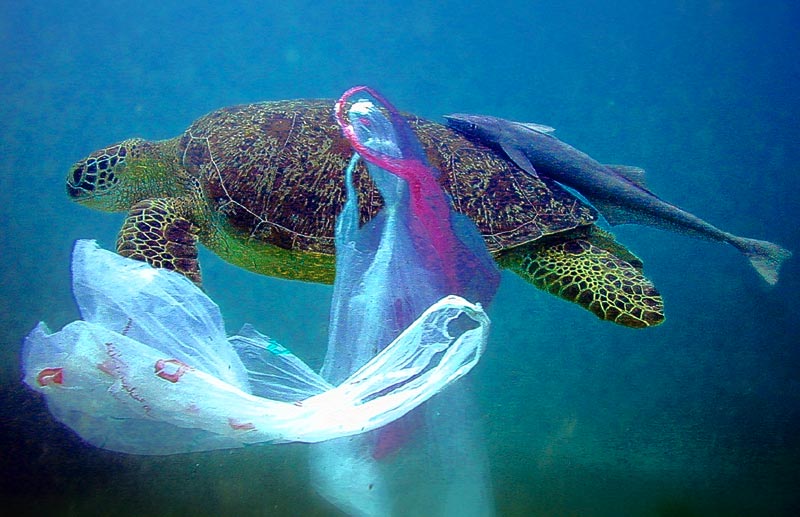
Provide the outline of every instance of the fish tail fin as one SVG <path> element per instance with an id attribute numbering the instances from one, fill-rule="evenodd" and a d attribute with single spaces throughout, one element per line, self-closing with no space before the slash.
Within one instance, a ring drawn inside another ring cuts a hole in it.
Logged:
<path id="1" fill-rule="evenodd" d="M 748 258 L 751 264 L 766 282 L 774 286 L 778 281 L 780 267 L 784 261 L 792 256 L 792 252 L 776 244 L 766 241 L 738 237 L 730 241 L 734 246 Z"/>

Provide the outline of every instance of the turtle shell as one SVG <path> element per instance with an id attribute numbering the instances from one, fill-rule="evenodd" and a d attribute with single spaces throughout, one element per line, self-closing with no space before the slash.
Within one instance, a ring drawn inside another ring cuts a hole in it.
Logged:
<path id="1" fill-rule="evenodd" d="M 288 249 L 333 254 L 335 221 L 344 203 L 344 171 L 353 153 L 333 117 L 334 100 L 296 100 L 257 103 L 223 108 L 198 119 L 182 136 L 179 145 L 183 166 L 199 180 L 212 210 L 224 216 L 232 231 Z M 445 126 L 411 115 L 406 116 L 426 152 L 430 164 L 441 171 L 440 183 L 451 196 L 454 208 L 474 221 L 492 252 L 524 244 L 542 237 L 593 223 L 597 217 L 596 212 L 556 184 L 528 174 L 499 153 L 466 138 Z M 361 163 L 354 174 L 362 222 L 374 216 L 382 205 L 382 198 Z"/>

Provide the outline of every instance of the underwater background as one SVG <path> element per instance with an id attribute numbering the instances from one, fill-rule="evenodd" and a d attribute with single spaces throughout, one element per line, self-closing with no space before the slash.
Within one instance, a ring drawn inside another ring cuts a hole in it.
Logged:
<path id="1" fill-rule="evenodd" d="M 283 2 L 55 1 L 4 2 L 0 15 L 0 421 L 0 505 L 18 514 L 101 515 L 340 515 L 309 486 L 306 445 L 296 444 L 164 457 L 127 456 L 89 447 L 50 416 L 41 398 L 23 386 L 19 362 L 22 339 L 40 319 L 56 329 L 78 317 L 70 291 L 69 256 L 75 238 L 92 238 L 111 250 L 124 215 L 86 210 L 66 199 L 65 176 L 72 163 L 103 146 L 135 135 L 158 140 L 179 135 L 195 118 L 222 106 L 255 101 L 310 97 L 334 98 L 356 83 L 374 86 L 401 109 L 437 120 L 451 112 L 483 113 L 555 126 L 558 137 L 604 162 L 645 167 L 650 188 L 658 195 L 737 235 L 769 240 L 800 253 L 799 165 L 800 161 L 800 4 L 793 1 L 577 1 L 380 2 L 288 1 Z M 489 349 L 473 373 L 498 515 L 800 515 L 800 358 L 797 308 L 800 304 L 798 257 L 788 260 L 776 287 L 767 286 L 733 247 L 639 226 L 615 227 L 617 238 L 640 256 L 666 303 L 667 321 L 656 329 L 632 330 L 599 321 L 587 311 L 549 295 L 507 272 L 490 311 L 493 325 Z M 319 368 L 325 349 L 331 287 L 261 277 L 236 268 L 202 250 L 205 288 L 221 308 L 230 332 L 249 321 Z"/>

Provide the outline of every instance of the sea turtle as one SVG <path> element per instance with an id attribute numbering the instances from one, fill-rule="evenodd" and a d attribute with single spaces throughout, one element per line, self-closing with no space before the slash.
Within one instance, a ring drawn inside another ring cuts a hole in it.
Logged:
<path id="1" fill-rule="evenodd" d="M 87 206 L 109 211 L 130 211 L 117 240 L 118 253 L 180 272 L 199 284 L 201 279 L 197 255 L 197 240 L 225 260 L 255 272 L 276 277 L 331 283 L 334 276 L 334 221 L 344 202 L 344 170 L 353 152 L 333 118 L 333 100 L 294 100 L 257 103 L 223 108 L 199 118 L 180 137 L 154 142 L 135 137 L 97 151 L 72 166 L 66 179 L 69 197 Z M 642 275 L 642 262 L 595 224 L 597 212 L 555 183 L 527 174 L 502 154 L 470 140 L 443 125 L 411 115 L 406 115 L 427 153 L 430 164 L 442 171 L 441 184 L 451 196 L 454 209 L 469 216 L 477 225 L 497 262 L 544 290 L 578 304 L 604 319 L 630 327 L 647 327 L 663 322 L 663 301 L 651 282 Z M 380 196 L 361 164 L 355 175 L 362 221 L 369 220 L 382 205 Z"/>

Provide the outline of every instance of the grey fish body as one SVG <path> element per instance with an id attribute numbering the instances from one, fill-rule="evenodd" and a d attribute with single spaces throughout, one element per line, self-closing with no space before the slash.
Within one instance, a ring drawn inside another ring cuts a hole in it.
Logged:
<path id="1" fill-rule="evenodd" d="M 550 135 L 552 128 L 535 124 L 526 124 L 488 116 L 456 114 L 445 117 L 452 128 L 503 150 L 522 170 L 557 181 L 579 192 L 601 212 L 610 224 L 639 224 L 652 226 L 715 241 L 727 242 L 747 256 L 753 266 L 768 283 L 776 284 L 781 263 L 791 256 L 791 252 L 773 243 L 740 237 L 724 231 L 688 212 L 661 199 L 644 186 L 642 169 L 626 166 L 601 164 L 590 156 Z"/>

